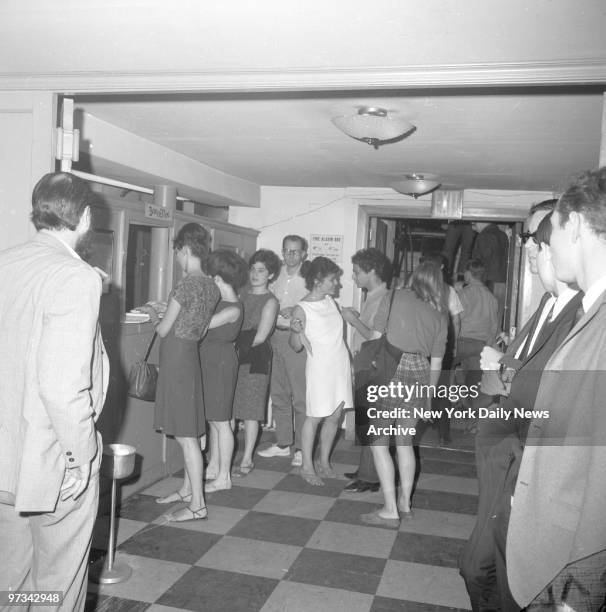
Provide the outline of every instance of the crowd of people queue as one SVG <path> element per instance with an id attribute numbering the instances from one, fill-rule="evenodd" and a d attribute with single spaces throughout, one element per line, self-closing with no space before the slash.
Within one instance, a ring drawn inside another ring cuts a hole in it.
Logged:
<path id="1" fill-rule="evenodd" d="M 283 264 L 275 253 L 261 248 L 246 262 L 232 251 L 209 251 L 209 233 L 195 222 L 180 228 L 173 245 L 183 274 L 163 308 L 145 307 L 161 340 L 154 427 L 178 440 L 184 455 L 185 468 L 183 486 L 157 503 L 186 502 L 166 518 L 176 522 L 202 520 L 207 517 L 205 494 L 231 487 L 231 477 L 246 477 L 251 471 L 260 422 L 265 420 L 268 389 L 276 423 L 276 443 L 257 451 L 262 456 L 290 456 L 308 484 L 319 486 L 334 474 L 329 457 L 343 411 L 359 404 L 344 334 L 344 321 L 353 327 L 351 352 L 360 353 L 365 342 L 382 338 L 398 359 L 391 383 L 438 384 L 444 359 L 479 362 L 484 403 L 533 408 L 539 416 L 479 421 L 476 442 L 479 494 L 477 523 L 459 561 L 474 610 L 565 609 L 595 611 L 603 605 L 606 592 L 606 485 L 606 423 L 602 399 L 606 394 L 606 167 L 580 176 L 559 198 L 532 207 L 523 237 L 532 273 L 537 273 L 546 290 L 538 308 L 504 352 L 489 346 L 497 331 L 497 298 L 481 283 L 486 264 L 473 258 L 465 264 L 467 285 L 456 295 L 444 282 L 441 261 L 429 255 L 415 269 L 406 287 L 390 292 L 386 257 L 374 249 L 362 249 L 352 257 L 354 281 L 368 293 L 361 309 L 340 308 L 335 300 L 342 270 L 324 256 L 306 263 L 306 241 L 290 234 L 283 241 Z M 62 591 L 62 609 L 83 610 L 90 537 L 96 514 L 101 443 L 95 425 L 104 404 L 109 370 L 98 321 L 102 279 L 77 253 L 90 230 L 92 194 L 84 182 L 71 174 L 51 173 L 41 178 L 32 195 L 32 219 L 38 233 L 31 241 L 0 253 L 0 331 L 4 340 L 0 348 L 0 549 L 11 553 L 0 557 L 0 590 Z M 394 439 L 400 491 L 386 435 L 363 443 L 359 468 L 346 490 L 383 490 L 384 507 L 360 517 L 363 523 L 390 527 L 412 518 L 411 498 L 416 466 L 410 435 Z M 239 465 L 232 469 L 234 419 L 244 422 L 244 451 Z M 401 407 L 402 399 L 388 396 L 376 400 L 379 411 Z M 205 473 L 199 438 L 209 437 L 209 462 Z M 410 425 L 411 418 L 390 418 L 384 424 Z M 320 428 L 319 460 L 314 462 L 314 440 Z M 491 373 L 498 387 L 487 384 Z"/>

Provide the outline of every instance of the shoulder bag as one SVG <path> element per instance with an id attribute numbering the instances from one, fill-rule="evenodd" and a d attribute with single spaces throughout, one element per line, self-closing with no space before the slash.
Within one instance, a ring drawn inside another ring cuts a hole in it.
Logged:
<path id="1" fill-rule="evenodd" d="M 155 401 L 158 372 L 158 366 L 154 364 L 148 364 L 148 359 L 157 334 L 154 333 L 149 344 L 143 360 L 137 362 L 131 368 L 128 379 L 128 395 L 132 397 L 146 401 Z"/>
<path id="2" fill-rule="evenodd" d="M 402 351 L 388 342 L 386 332 L 378 339 L 368 340 L 362 344 L 353 361 L 355 377 L 355 387 L 358 389 L 370 384 L 388 384 L 393 378 L 402 355 Z M 392 309 L 395 291 L 391 295 L 386 325 L 387 330 Z"/>

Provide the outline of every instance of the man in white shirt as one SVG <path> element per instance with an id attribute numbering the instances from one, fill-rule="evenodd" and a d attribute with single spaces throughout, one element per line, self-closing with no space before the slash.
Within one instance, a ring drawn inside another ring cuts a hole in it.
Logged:
<path id="1" fill-rule="evenodd" d="M 342 308 L 342 316 L 353 328 L 351 349 L 353 356 L 360 350 L 361 344 L 372 338 L 374 320 L 383 297 L 388 293 L 386 282 L 391 279 L 391 264 L 385 255 L 379 250 L 375 248 L 369 248 L 358 251 L 352 256 L 353 272 L 353 278 L 358 288 L 366 290 L 366 298 L 359 313 L 355 309 L 347 307 Z M 379 487 L 379 478 L 375 468 L 372 453 L 365 434 L 368 428 L 368 420 L 365 414 L 369 404 L 364 398 L 366 391 L 366 387 L 360 389 L 356 388 L 356 413 L 355 417 L 357 438 L 362 446 L 358 469 L 352 473 L 346 473 L 345 476 L 354 480 L 345 487 L 345 492 L 356 492 L 377 491 Z"/>
<path id="2" fill-rule="evenodd" d="M 271 391 L 272 411 L 276 426 L 276 443 L 258 452 L 261 457 L 290 456 L 291 448 L 294 442 L 293 466 L 302 466 L 301 443 L 301 431 L 305 417 L 305 406 L 306 394 L 305 371 L 306 351 L 296 352 L 289 346 L 290 320 L 293 308 L 308 292 L 305 286 L 305 280 L 300 273 L 302 264 L 307 256 L 307 242 L 303 237 L 296 235 L 287 235 L 282 242 L 283 265 L 280 274 L 270 287 L 280 304 L 280 310 L 275 330 L 271 338 L 273 354 L 270 393 Z"/>
<path id="3" fill-rule="evenodd" d="M 606 413 L 603 406 L 606 393 L 606 167 L 583 174 L 562 195 L 552 216 L 551 253 L 556 277 L 567 284 L 575 283 L 584 291 L 582 315 L 549 360 L 542 375 L 534 407 L 537 412 L 531 423 L 512 502 L 506 542 L 507 574 L 511 591 L 518 605 L 531 610 L 545 609 L 546 603 L 579 612 L 599 609 L 606 599 L 606 522 L 603 517 L 606 503 Z M 549 417 L 537 418 L 542 411 L 548 411 Z"/>

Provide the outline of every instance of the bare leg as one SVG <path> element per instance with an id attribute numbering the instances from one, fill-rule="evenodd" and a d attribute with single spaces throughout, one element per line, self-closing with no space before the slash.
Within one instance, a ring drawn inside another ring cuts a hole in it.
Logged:
<path id="1" fill-rule="evenodd" d="M 218 468 L 218 472 L 214 481 L 206 486 L 205 491 L 210 492 L 226 489 L 230 489 L 232 485 L 230 471 L 234 445 L 234 435 L 229 421 L 217 421 L 210 424 L 216 432 L 217 442 Z M 215 443 L 213 438 L 213 445 Z"/>
<path id="2" fill-rule="evenodd" d="M 320 486 L 324 484 L 322 480 L 318 476 L 315 471 L 313 463 L 313 446 L 316 434 L 317 428 L 322 418 L 307 416 L 303 425 L 302 432 L 302 450 L 303 462 L 300 473 L 304 480 L 310 484 Z"/>
<path id="3" fill-rule="evenodd" d="M 401 490 L 398 505 L 399 510 L 405 513 L 410 513 L 410 499 L 413 485 L 416 466 L 416 462 L 413 447 L 413 445 L 407 446 L 397 446 L 397 455 L 401 486 Z"/>
<path id="4" fill-rule="evenodd" d="M 172 514 L 172 519 L 178 521 L 188 517 L 191 513 L 197 512 L 205 507 L 202 484 L 203 472 L 203 464 L 199 439 L 192 437 L 176 437 L 177 441 L 183 449 L 186 474 L 191 487 L 191 499 L 188 508 L 183 508 Z"/>
<path id="5" fill-rule="evenodd" d="M 337 477 L 330 463 L 330 455 L 339 423 L 341 418 L 342 410 L 344 403 L 343 401 L 332 414 L 324 420 L 320 434 L 320 457 L 319 472 L 321 476 L 332 478 Z"/>
<path id="6" fill-rule="evenodd" d="M 210 445 L 210 455 L 206 471 L 206 481 L 214 480 L 219 472 L 220 449 L 219 438 L 219 434 L 216 421 L 209 421 L 210 431 L 208 436 Z"/>
<path id="7" fill-rule="evenodd" d="M 255 420 L 245 420 L 245 446 L 243 456 L 241 462 L 241 467 L 250 467 L 254 465 L 253 460 L 253 453 L 258 434 L 259 426 L 259 422 Z"/>
<path id="8" fill-rule="evenodd" d="M 396 503 L 395 472 L 393 461 L 389 452 L 388 440 L 381 445 L 378 444 L 371 447 L 372 453 L 384 497 L 384 507 L 378 511 L 379 516 L 386 518 L 399 518 L 398 509 Z"/>

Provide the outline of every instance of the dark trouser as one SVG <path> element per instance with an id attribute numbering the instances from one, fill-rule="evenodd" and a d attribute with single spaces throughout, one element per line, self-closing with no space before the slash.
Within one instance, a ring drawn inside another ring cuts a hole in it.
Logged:
<path id="1" fill-rule="evenodd" d="M 456 253 L 460 243 L 461 249 L 458 268 L 458 272 L 462 273 L 465 269 L 466 264 L 471 255 L 475 235 L 470 222 L 450 222 L 446 232 L 445 240 L 442 252 L 444 256 L 448 259 L 449 274 L 454 275 L 454 265 L 456 258 Z"/>
<path id="2" fill-rule="evenodd" d="M 357 443 L 361 445 L 361 451 L 357 473 L 357 480 L 367 483 L 374 484 L 379 483 L 379 478 L 376 470 L 368 436 L 369 419 L 368 421 L 367 411 L 369 404 L 366 398 L 366 385 L 360 389 L 356 389 L 355 394 L 355 407 L 356 435 Z"/>
<path id="3" fill-rule="evenodd" d="M 506 510 L 508 520 L 509 512 L 510 489 L 508 485 L 514 446 L 519 444 L 511 424 L 506 421 L 483 419 L 479 421 L 479 430 L 476 439 L 476 463 L 479 486 L 478 513 L 475 527 L 459 558 L 459 568 L 464 579 L 474 612 L 502 611 L 502 584 L 504 575 L 507 591 L 506 574 L 497 562 L 496 531 L 498 527 L 499 513 Z"/>

